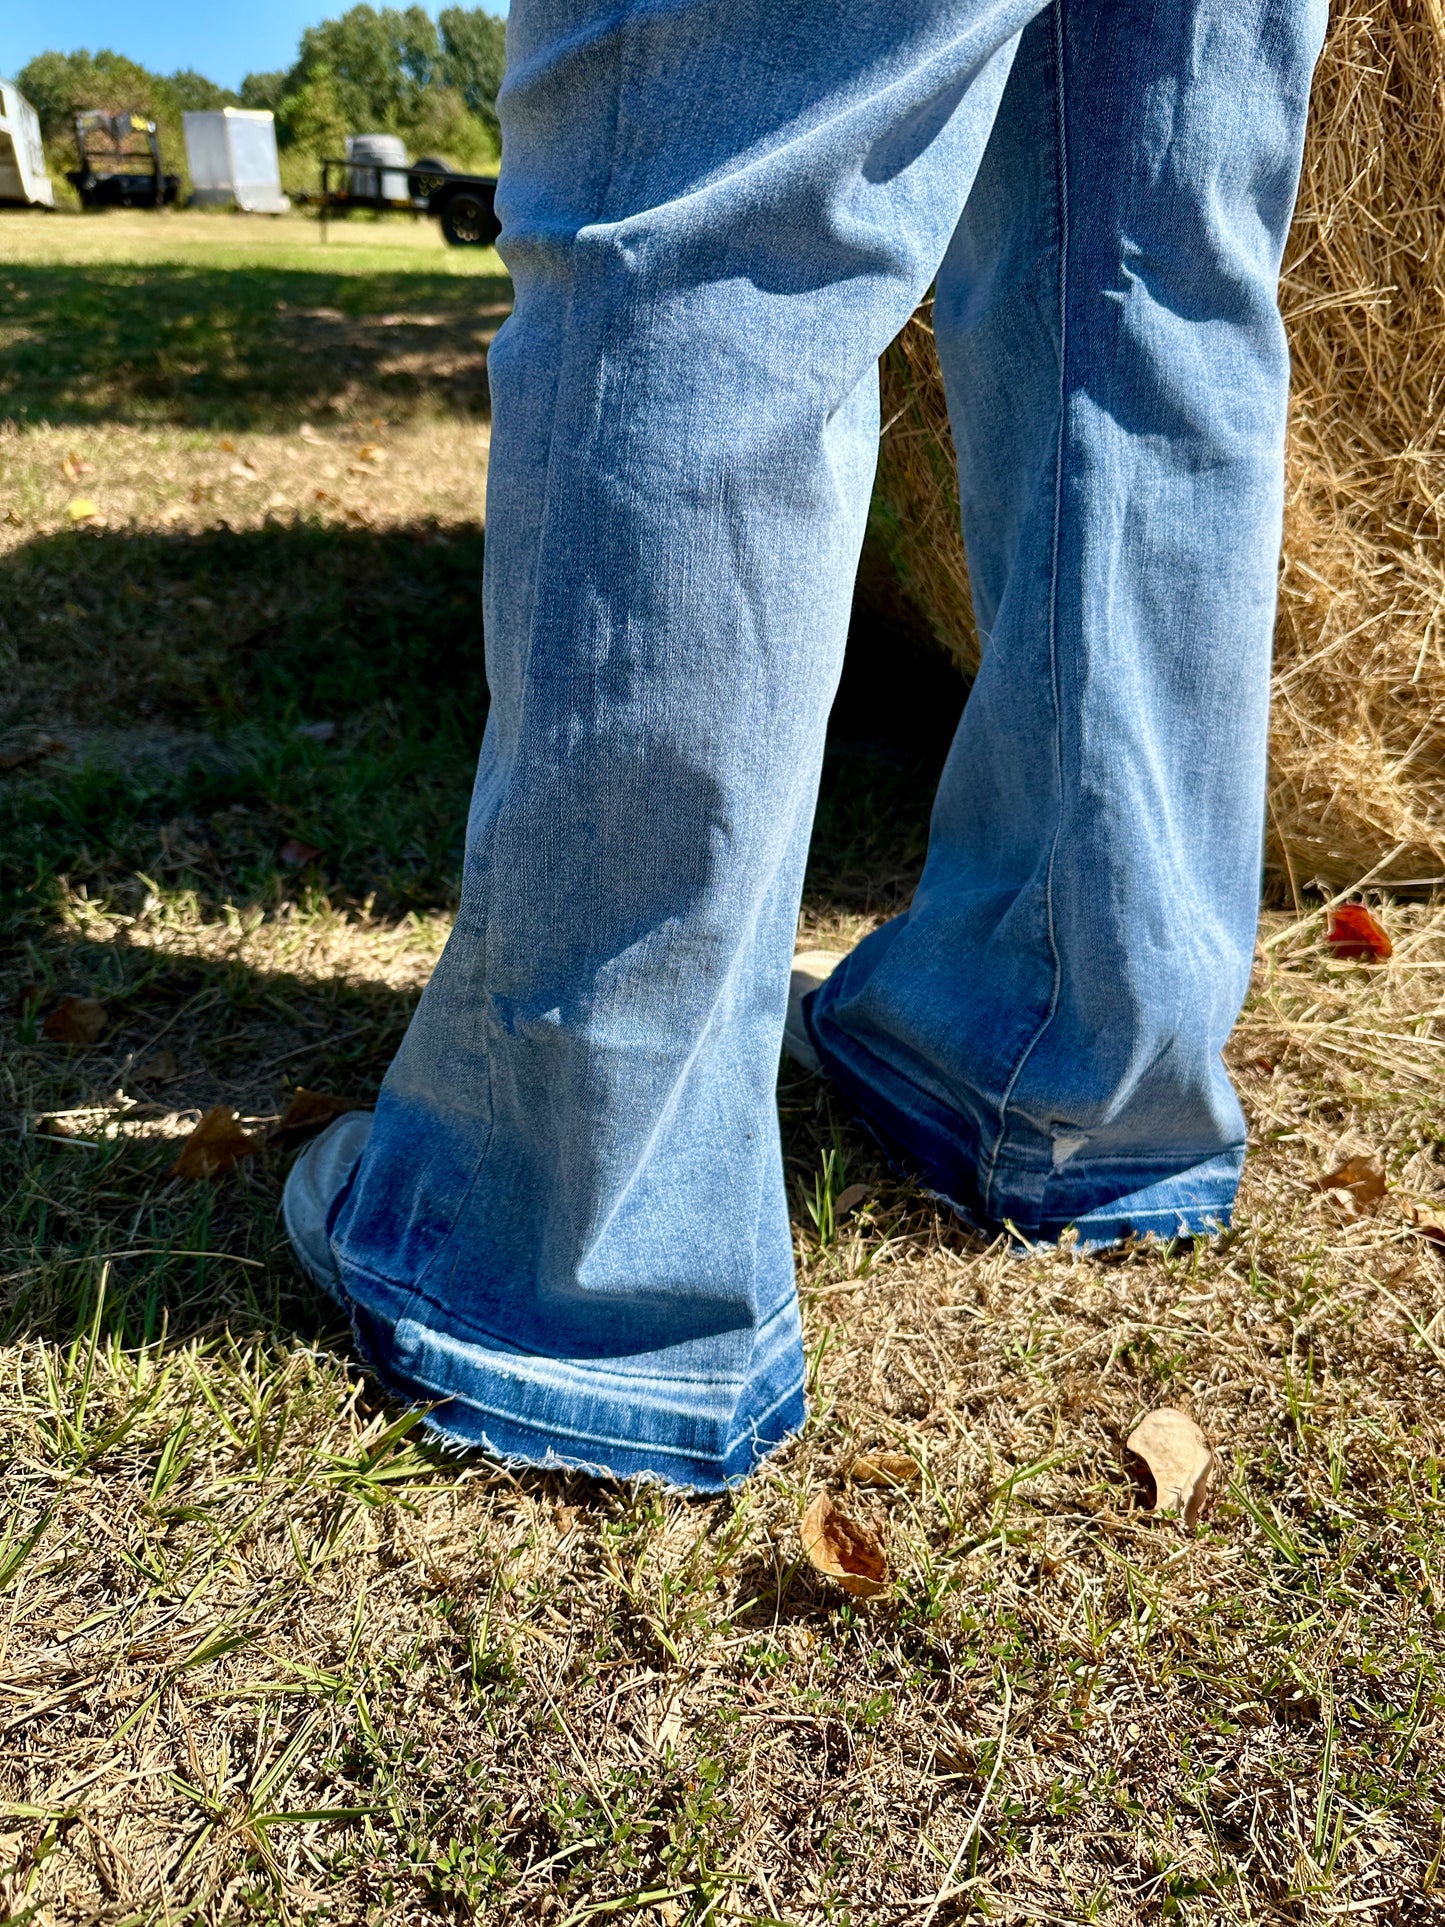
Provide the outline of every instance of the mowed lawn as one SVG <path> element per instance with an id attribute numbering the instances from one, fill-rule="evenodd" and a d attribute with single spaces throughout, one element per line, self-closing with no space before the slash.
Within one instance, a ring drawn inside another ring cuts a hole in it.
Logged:
<path id="1" fill-rule="evenodd" d="M 1084 1256 L 985 1246 L 894 1179 L 826 1087 L 785 1067 L 779 1084 L 813 1398 L 808 1431 L 735 1495 L 702 1501 L 446 1457 L 358 1372 L 346 1332 L 289 1261 L 276 1210 L 295 1135 L 277 1128 L 298 1087 L 368 1104 L 450 925 L 472 766 L 485 716 L 480 599 L 488 425 L 485 354 L 510 298 L 496 255 L 446 250 L 431 223 L 339 225 L 326 246 L 304 218 L 0 215 L 0 1836 L 0 1918 L 16 1922 L 853 1922 L 1427 1922 L 1445 1914 L 1445 1486 L 1445 918 L 1428 903 L 1374 905 L 1396 947 L 1377 967 L 1332 956 L 1318 914 L 1267 916 L 1254 996 L 1231 1053 L 1255 1139 L 1237 1229 L 1216 1244 Z M 802 935 L 848 941 L 903 905 L 921 862 L 930 792 L 963 693 L 898 625 L 895 601 L 870 576 L 829 749 Z M 1158 1405 L 1190 1411 L 1217 1449 L 1211 1502 L 1195 1530 L 1154 1515 L 1123 1440 Z M 804 1557 L 799 1521 L 820 1488 L 881 1539 L 890 1579 L 876 1599 L 853 1600 Z M 176 1155 L 204 1111 L 232 1111 L 251 1147 L 218 1178 L 177 1176 Z M 879 1451 L 907 1457 L 889 1486 L 859 1476 Z"/>

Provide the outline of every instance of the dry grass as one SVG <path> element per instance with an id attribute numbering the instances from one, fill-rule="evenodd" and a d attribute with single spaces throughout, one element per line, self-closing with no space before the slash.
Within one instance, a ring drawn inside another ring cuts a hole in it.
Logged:
<path id="1" fill-rule="evenodd" d="M 11 1918 L 48 1921 L 335 1919 L 903 1921 L 937 1919 L 1427 1920 L 1444 1847 L 1435 1763 L 1445 1733 L 1441 1252 L 1411 1229 L 1409 1197 L 1445 1199 L 1436 1090 L 1445 917 L 1396 910 L 1397 958 L 1376 972 L 1323 960 L 1314 929 L 1278 922 L 1235 1053 L 1257 1140 L 1238 1233 L 1211 1250 L 1139 1250 L 1114 1263 L 982 1248 L 900 1191 L 807 1079 L 783 1084 L 814 1405 L 808 1433 L 735 1498 L 694 1503 L 438 1458 L 405 1413 L 380 1405 L 290 1271 L 274 1221 L 283 1160 L 269 1152 L 217 1188 L 170 1179 L 171 1120 L 228 1100 L 262 1124 L 284 1097 L 284 1073 L 349 1088 L 346 1034 L 365 1024 L 373 1077 L 444 932 L 444 921 L 393 928 L 330 913 L 203 922 L 176 900 L 125 920 L 78 899 L 62 920 L 71 984 L 101 990 L 126 1014 L 114 1037 L 87 1054 L 16 1042 L 6 1072 L 30 1119 L 65 1089 L 68 1141 L 32 1136 L 16 1147 L 3 1405 L 6 1440 L 0 1765 Z M 886 1531 L 897 1582 L 881 1603 L 853 1606 L 801 1564 L 796 1525 L 806 1493 L 879 1444 L 912 1452 L 926 1475 L 905 1493 L 844 1498 Z M 1215 1505 L 1194 1537 L 1143 1516 L 1119 1447 L 1140 1411 L 1169 1400 L 1190 1408 L 1222 1450 Z M 1376 1211 L 1348 1221 L 1315 1180 L 1358 1145 L 1385 1152 L 1396 1187 Z M 160 1100 L 125 1074 L 164 1040 L 188 1069 Z M 859 1181 L 867 1202 L 839 1225 L 830 1202 Z"/>
<path id="2" fill-rule="evenodd" d="M 1318 879 L 1334 890 L 1371 875 L 1400 887 L 1445 874 L 1445 653 L 1438 623 L 1445 584 L 1440 503 L 1445 499 L 1445 338 L 1440 293 L 1445 268 L 1445 19 L 1438 0 L 1340 0 L 1317 78 L 1301 196 L 1281 289 L 1294 357 L 1288 505 L 1276 654 L 1269 861 L 1276 887 Z M 921 612 L 966 669 L 977 659 L 946 412 L 925 311 L 885 361 L 885 418 L 896 422 L 883 447 L 877 525 Z"/>
<path id="3" fill-rule="evenodd" d="M 287 1157 L 271 1144 L 216 1184 L 172 1176 L 177 1137 L 218 1102 L 263 1134 L 297 1084 L 370 1099 L 447 931 L 475 730 L 475 499 L 415 451 L 479 465 L 485 418 L 397 408 L 360 348 L 348 416 L 318 414 L 311 378 L 258 429 L 223 389 L 151 420 L 152 392 L 116 387 L 107 418 L 14 430 L 0 446 L 1 609 L 17 720 L 71 748 L 0 778 L 0 1035 L 0 1918 L 47 1927 L 183 1922 L 844 1922 L 934 1927 L 966 1921 L 1416 1923 L 1440 1917 L 1445 1844 L 1437 1767 L 1445 1737 L 1445 1253 L 1413 1228 L 1412 1199 L 1445 1199 L 1445 1121 L 1436 1096 L 1445 1031 L 1445 912 L 1382 905 L 1397 952 L 1378 970 L 1332 962 L 1313 923 L 1271 921 L 1234 1058 L 1255 1135 L 1238 1229 L 1216 1246 L 1093 1257 L 983 1247 L 896 1184 L 822 1086 L 789 1074 L 779 1087 L 814 1404 L 806 1434 L 735 1496 L 696 1502 L 445 1458 L 360 1375 L 345 1336 L 290 1263 L 276 1216 Z M 930 768 L 907 750 L 833 747 L 803 918 L 809 937 L 854 939 L 906 896 L 921 856 Z M 1166 1401 L 1192 1410 L 1222 1452 L 1213 1505 L 1194 1536 L 1146 1516 L 1119 1447 L 1140 1412 Z M 802 1561 L 797 1523 L 819 1483 L 886 1533 L 895 1581 L 880 1601 L 851 1603 Z M 1340 1155 L 1366 1146 L 1387 1158 L 1393 1190 L 1354 1220 L 1316 1185 Z M 40 1020 L 64 993 L 101 998 L 111 1026 L 88 1050 L 49 1041 Z M 906 1448 L 925 1470 L 901 1492 L 860 1492 L 848 1468 L 870 1446 Z M 70 530 L 59 463 L 75 448 L 107 526 Z M 277 860 L 287 835 L 323 848 L 301 869 Z M 388 460 L 358 462 L 376 414 Z M 294 732 L 320 715 L 338 724 L 327 743 Z M 347 309 L 345 270 L 314 305 Z"/>

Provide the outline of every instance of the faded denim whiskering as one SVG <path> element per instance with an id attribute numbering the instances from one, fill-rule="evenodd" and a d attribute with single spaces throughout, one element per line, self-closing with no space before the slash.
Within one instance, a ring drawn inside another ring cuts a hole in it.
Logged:
<path id="1" fill-rule="evenodd" d="M 813 1001 L 809 1021 L 826 1068 L 902 1161 L 980 1222 L 1043 1236 L 1205 1228 L 1228 1217 L 1245 1131 L 1218 1055 L 1243 994 L 1254 925 L 1287 363 L 1273 292 L 1295 184 L 1323 0 L 897 0 L 875 8 L 834 0 L 512 0 L 499 210 L 517 307 L 494 343 L 485 615 L 492 708 L 475 783 L 458 924 L 384 1086 L 370 1141 L 331 1222 L 342 1291 L 377 1369 L 394 1389 L 437 1402 L 437 1429 L 506 1457 L 714 1489 L 735 1480 L 803 1421 L 803 1364 L 774 1090 L 805 853 L 876 458 L 879 355 L 937 276 L 937 327 L 959 447 L 966 534 L 987 654 L 939 794 L 926 875 L 911 911 L 872 936 Z"/>

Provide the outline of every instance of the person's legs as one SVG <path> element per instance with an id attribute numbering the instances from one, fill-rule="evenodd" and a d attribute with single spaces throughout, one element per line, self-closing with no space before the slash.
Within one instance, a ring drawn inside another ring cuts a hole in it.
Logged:
<path id="1" fill-rule="evenodd" d="M 1324 29 L 1324 0 L 1060 0 L 1025 33 L 975 189 L 939 277 L 934 320 L 958 447 L 965 534 L 985 654 L 937 798 L 926 870 L 911 910 L 868 938 L 809 1001 L 805 1013 L 823 1065 L 909 1167 L 976 1221 L 1050 1239 L 1075 1224 L 1086 1241 L 1197 1231 L 1227 1223 L 1244 1151 L 1245 1123 L 1219 1056 L 1247 987 L 1258 903 L 1270 652 L 1281 517 L 1288 360 L 1274 293 L 1300 162 L 1311 72 Z"/>
<path id="2" fill-rule="evenodd" d="M 876 456 L 878 354 L 906 320 L 942 259 L 987 138 L 1019 32 L 1042 0 L 787 0 L 512 0 L 499 210 L 517 307 L 493 346 L 486 599 L 487 663 L 493 703 L 476 784 L 457 927 L 384 1087 L 368 1147 L 331 1225 L 338 1289 L 378 1370 L 394 1387 L 442 1400 L 435 1423 L 503 1455 L 714 1486 L 740 1475 L 802 1420 L 802 1360 L 774 1093 L 802 868 Z"/>

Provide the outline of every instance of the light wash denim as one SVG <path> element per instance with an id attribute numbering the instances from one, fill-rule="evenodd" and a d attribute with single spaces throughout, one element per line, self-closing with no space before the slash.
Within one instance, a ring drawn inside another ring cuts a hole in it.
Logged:
<path id="1" fill-rule="evenodd" d="M 939 792 L 926 874 L 912 908 L 866 941 L 813 1001 L 809 1023 L 826 1070 L 904 1166 L 978 1222 L 1036 1236 L 1195 1232 L 1227 1221 L 1246 1133 L 1219 1054 L 1245 991 L 1255 920 L 1288 367 L 1274 289 L 1296 182 L 1321 0 L 512 0 L 499 210 L 517 307 L 494 344 L 485 616 L 492 708 L 480 759 L 457 926 L 383 1089 L 369 1145 L 330 1214 L 339 1290 L 375 1369 L 397 1391 L 436 1402 L 436 1428 L 505 1458 L 720 1488 L 802 1423 L 804 1369 L 774 1092 L 805 854 L 877 453 L 878 357 L 934 281 L 985 659 Z"/>

